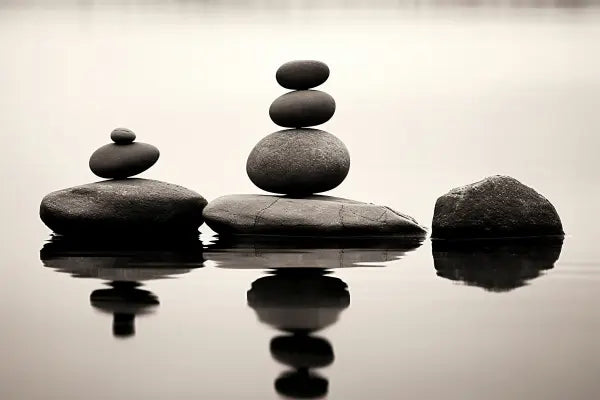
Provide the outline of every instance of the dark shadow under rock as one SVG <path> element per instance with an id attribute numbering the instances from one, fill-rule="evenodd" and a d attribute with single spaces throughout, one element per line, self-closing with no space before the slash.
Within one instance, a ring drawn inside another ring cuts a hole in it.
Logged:
<path id="1" fill-rule="evenodd" d="M 217 267 L 228 268 L 253 268 L 262 269 L 275 268 L 279 269 L 290 268 L 311 268 L 324 269 L 360 266 L 364 263 L 368 263 L 372 266 L 382 266 L 389 262 L 402 258 L 406 253 L 414 250 L 422 244 L 424 237 L 371 237 L 339 238 L 266 236 L 237 235 L 233 236 L 219 236 L 214 242 L 208 245 L 205 254 L 206 259 L 217 263 Z"/>
<path id="2" fill-rule="evenodd" d="M 553 268 L 561 253 L 563 238 L 559 236 L 508 240 L 460 240 L 456 241 L 438 240 L 433 240 L 432 245 L 434 264 L 438 276 L 463 283 L 470 286 L 478 286 L 490 291 L 499 292 L 508 291 L 526 285 L 529 281 L 538 277 L 542 271 Z"/>

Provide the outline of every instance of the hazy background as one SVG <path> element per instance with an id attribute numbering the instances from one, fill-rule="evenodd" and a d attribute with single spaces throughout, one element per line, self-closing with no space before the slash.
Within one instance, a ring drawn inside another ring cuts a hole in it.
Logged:
<path id="1" fill-rule="evenodd" d="M 596 1 L 0 1 L 0 174 L 3 184 L 0 280 L 2 331 L 0 343 L 0 393 L 2 398 L 274 398 L 272 382 L 281 369 L 269 356 L 268 343 L 274 332 L 258 323 L 244 296 L 261 271 L 232 271 L 206 267 L 175 280 L 150 282 L 148 287 L 162 299 L 157 315 L 139 320 L 136 338 L 118 342 L 110 335 L 110 317 L 92 311 L 88 294 L 102 283 L 75 279 L 41 267 L 38 251 L 49 233 L 37 216 L 40 199 L 50 191 L 98 180 L 86 165 L 93 150 L 108 142 L 111 129 L 122 126 L 135 130 L 140 141 L 157 145 L 162 157 L 143 177 L 164 180 L 194 189 L 210 200 L 224 194 L 257 192 L 245 174 L 246 157 L 259 139 L 279 128 L 267 116 L 270 103 L 286 91 L 274 81 L 277 66 L 292 59 L 319 59 L 331 66 L 330 79 L 319 88 L 336 98 L 336 115 L 321 127 L 343 139 L 351 153 L 351 170 L 345 182 L 329 194 L 392 206 L 429 227 L 436 198 L 450 189 L 496 173 L 509 174 L 541 192 L 556 206 L 568 235 L 559 264 L 545 276 L 509 294 L 490 294 L 480 289 L 457 286 L 434 275 L 429 242 L 404 259 L 377 271 L 356 269 L 337 273 L 350 287 L 352 305 L 326 334 L 335 349 L 336 362 L 323 373 L 330 378 L 330 398 L 433 398 L 593 398 L 598 392 L 599 328 L 597 254 L 598 157 L 600 117 L 600 9 Z"/>

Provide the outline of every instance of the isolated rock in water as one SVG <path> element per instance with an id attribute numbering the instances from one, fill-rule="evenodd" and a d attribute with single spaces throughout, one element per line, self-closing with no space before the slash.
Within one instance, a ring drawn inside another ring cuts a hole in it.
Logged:
<path id="1" fill-rule="evenodd" d="M 112 131 L 110 136 L 112 141 L 118 144 L 126 144 L 131 143 L 135 140 L 136 136 L 134 132 L 126 128 L 117 128 Z"/>
<path id="2" fill-rule="evenodd" d="M 432 225 L 432 238 L 467 238 L 512 237 L 550 235 L 560 235 L 564 234 L 560 219 L 553 205 L 540 194 L 511 177 L 496 175 L 475 183 L 454 189 L 439 198 L 436 202 Z"/>
<path id="3" fill-rule="evenodd" d="M 269 109 L 269 114 L 274 123 L 280 126 L 290 128 L 309 127 L 325 123 L 335 114 L 336 104 L 332 96 L 324 92 L 316 90 L 302 90 L 287 93 L 274 100 Z"/>
<path id="4" fill-rule="evenodd" d="M 89 166 L 93 173 L 99 177 L 121 179 L 136 175 L 145 171 L 155 164 L 158 159 L 160 154 L 158 149 L 154 146 L 146 143 L 134 142 L 136 143 L 122 144 L 113 143 L 102 146 L 93 153 L 89 161 Z"/>
<path id="5" fill-rule="evenodd" d="M 470 286 L 478 286 L 490 291 L 499 292 L 508 291 L 526 285 L 529 280 L 539 277 L 542 271 L 551 269 L 560 256 L 563 241 L 562 237 L 547 237 L 545 238 L 536 238 L 508 240 L 495 239 L 481 240 L 432 240 L 432 248 L 435 268 L 438 276 L 463 283 Z"/>
<path id="6" fill-rule="evenodd" d="M 249 195 L 229 195 L 218 198 L 209 203 L 203 213 L 206 223 L 218 234 L 260 234 L 283 235 L 332 236 L 423 235 L 427 232 L 412 217 L 396 212 L 388 207 L 369 204 L 351 200 L 326 196 L 309 196 L 305 198 L 294 198 L 278 196 L 247 194 Z"/>
<path id="7" fill-rule="evenodd" d="M 288 62 L 279 67 L 276 73 L 276 79 L 279 84 L 285 88 L 298 90 L 309 89 L 320 85 L 328 79 L 330 72 L 329 67 L 324 63 L 320 61 L 310 60 L 297 60 Z"/>
<path id="8" fill-rule="evenodd" d="M 269 192 L 295 195 L 299 196 L 327 191 L 337 187 L 347 176 L 350 166 L 350 157 L 346 146 L 336 136 L 324 131 L 313 129 L 290 129 L 273 133 L 262 139 L 254 148 L 249 155 L 246 168 L 248 176 L 255 185 L 264 190 Z"/>
<path id="9" fill-rule="evenodd" d="M 188 235 L 197 231 L 203 221 L 202 212 L 207 202 L 201 195 L 183 187 L 164 182 L 142 179 L 127 179 L 118 181 L 112 180 L 98 182 L 56 191 L 45 196 L 40 204 L 40 216 L 43 222 L 56 233 L 65 235 L 126 236 L 131 234 L 146 236 Z"/>

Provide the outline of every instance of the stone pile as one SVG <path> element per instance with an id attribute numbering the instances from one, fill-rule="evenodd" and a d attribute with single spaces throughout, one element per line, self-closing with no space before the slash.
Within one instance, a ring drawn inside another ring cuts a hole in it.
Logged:
<path id="1" fill-rule="evenodd" d="M 201 195 L 183 187 L 164 182 L 145 179 L 129 178 L 145 171 L 155 164 L 159 157 L 159 150 L 153 145 L 135 142 L 136 135 L 128 129 L 120 128 L 114 130 L 111 134 L 112 143 L 100 147 L 90 156 L 89 166 L 93 173 L 108 180 L 69 188 L 53 192 L 44 197 L 40 206 L 40 216 L 43 222 L 57 234 L 71 236 L 98 236 L 106 239 L 116 236 L 134 235 L 139 236 L 176 236 L 197 235 L 199 226 L 203 223 L 202 212 L 207 202 Z"/>
<path id="2" fill-rule="evenodd" d="M 342 141 L 330 133 L 310 127 L 327 122 L 334 114 L 336 107 L 334 99 L 328 94 L 313 88 L 325 82 L 329 76 L 329 67 L 321 61 L 304 60 L 288 62 L 276 71 L 276 79 L 280 85 L 293 91 L 280 96 L 270 105 L 269 114 L 273 122 L 288 129 L 275 132 L 262 139 L 254 148 L 248 157 L 246 170 L 251 181 L 259 188 L 283 196 L 263 195 L 231 195 L 218 198 L 206 207 L 203 214 L 208 225 L 219 234 L 252 234 L 356 236 L 407 234 L 423 235 L 426 231 L 412 218 L 386 207 L 333 197 L 314 195 L 333 189 L 342 183 L 348 174 L 350 166 L 349 152 Z"/>

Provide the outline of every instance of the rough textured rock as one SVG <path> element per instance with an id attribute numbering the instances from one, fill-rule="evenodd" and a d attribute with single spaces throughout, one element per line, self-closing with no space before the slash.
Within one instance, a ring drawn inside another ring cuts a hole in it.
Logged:
<path id="1" fill-rule="evenodd" d="M 276 73 L 276 79 L 279 84 L 285 88 L 299 90 L 312 88 L 322 84 L 328 79 L 330 72 L 329 67 L 324 63 L 320 61 L 310 60 L 297 60 L 288 62 L 279 67 Z"/>
<path id="2" fill-rule="evenodd" d="M 490 291 L 499 292 L 508 291 L 526 285 L 528 281 L 537 278 L 546 270 L 551 269 L 560 256 L 563 241 L 562 237 L 537 238 L 510 240 L 493 239 L 483 240 L 432 240 L 432 247 L 434 263 L 438 276 L 455 281 L 462 282 L 467 285 L 480 287 Z"/>
<path id="3" fill-rule="evenodd" d="M 110 178 L 121 179 L 136 175 L 150 168 L 158 159 L 160 154 L 158 149 L 154 145 L 136 142 L 127 144 L 119 144 L 113 143 L 102 146 L 93 153 L 89 161 L 89 166 L 93 173 L 102 178 Z"/>
<path id="4" fill-rule="evenodd" d="M 112 180 L 93 183 L 52 192 L 44 197 L 40 206 L 40 216 L 43 222 L 56 233 L 66 235 L 124 236 L 131 235 L 153 236 L 186 235 L 196 231 L 202 223 L 202 211 L 207 202 L 201 195 L 183 187 L 159 181 L 139 179 Z"/>
<path id="5" fill-rule="evenodd" d="M 350 166 L 350 158 L 347 148 L 336 136 L 324 131 L 313 129 L 294 129 L 279 131 L 271 134 L 262 139 L 254 148 L 248 157 L 246 169 L 249 177 L 255 185 L 264 190 L 275 193 L 290 194 L 300 196 L 327 191 L 337 187 L 347 176 Z"/>
<path id="6" fill-rule="evenodd" d="M 229 195 L 218 198 L 209 203 L 203 213 L 206 223 L 219 234 L 259 234 L 282 235 L 335 236 L 424 235 L 426 231 L 411 217 L 397 212 L 387 207 L 327 196 L 312 196 L 300 198 L 247 194 L 249 195 Z"/>
<path id="7" fill-rule="evenodd" d="M 280 126 L 292 128 L 301 127 L 309 127 L 325 123 L 335 114 L 336 104 L 332 96 L 324 92 L 316 90 L 303 90 L 290 92 L 283 95 L 274 100 L 269 109 L 269 114 L 274 123 Z"/>
<path id="8" fill-rule="evenodd" d="M 523 236 L 560 235 L 564 234 L 560 219 L 554 207 L 548 200 L 531 188 L 510 177 L 497 175 L 472 184 L 457 188 L 438 198 L 435 207 L 432 226 L 432 238 L 519 237 Z"/>
<path id="9" fill-rule="evenodd" d="M 112 141 L 118 144 L 127 144 L 133 142 L 136 138 L 136 136 L 134 132 L 126 128 L 118 128 L 112 131 L 110 136 Z"/>

